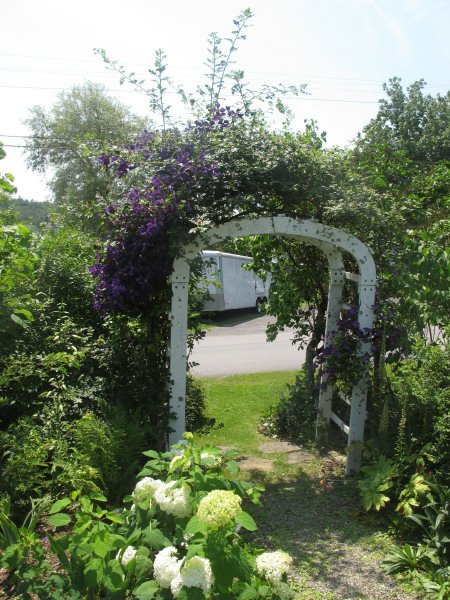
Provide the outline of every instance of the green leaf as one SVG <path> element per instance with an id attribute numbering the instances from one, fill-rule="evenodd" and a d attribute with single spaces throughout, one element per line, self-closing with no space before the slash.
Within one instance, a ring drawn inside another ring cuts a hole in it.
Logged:
<path id="1" fill-rule="evenodd" d="M 103 561 L 98 558 L 94 558 L 88 562 L 84 570 L 85 579 L 88 587 L 93 588 L 97 587 L 101 581 L 103 577 Z"/>
<path id="2" fill-rule="evenodd" d="M 252 587 L 247 585 L 246 589 L 243 591 L 239 597 L 240 600 L 252 600 L 257 597 L 257 593 L 255 589 Z"/>
<path id="3" fill-rule="evenodd" d="M 107 498 L 103 495 L 99 493 L 94 493 L 96 494 L 90 494 L 89 497 L 91 500 L 95 500 L 101 502 L 107 502 Z"/>
<path id="4" fill-rule="evenodd" d="M 155 595 L 159 588 L 158 584 L 154 581 L 146 581 L 139 586 L 134 592 L 134 597 L 138 600 L 151 600 Z"/>
<path id="5" fill-rule="evenodd" d="M 189 545 L 185 558 L 186 560 L 194 556 L 201 556 L 203 552 L 203 548 L 204 548 L 203 544 L 191 544 L 193 545 Z"/>
<path id="6" fill-rule="evenodd" d="M 27 320 L 33 320 L 33 316 L 31 312 L 29 310 L 23 308 L 15 310 L 15 314 L 20 314 L 24 316 Z"/>
<path id="7" fill-rule="evenodd" d="M 180 591 L 178 596 L 177 596 L 179 600 L 204 600 L 205 597 L 201 589 L 194 587 L 183 587 Z"/>
<path id="8" fill-rule="evenodd" d="M 71 500 L 67 498 L 63 498 L 63 499 L 57 501 L 53 504 L 48 512 L 49 515 L 54 514 L 60 512 L 60 511 L 71 503 Z"/>
<path id="9" fill-rule="evenodd" d="M 154 458 L 159 458 L 159 454 L 155 451 L 154 450 L 150 450 L 148 451 L 144 451 L 142 454 L 147 457 Z"/>
<path id="10" fill-rule="evenodd" d="M 143 530 L 142 534 L 146 543 L 154 550 L 160 550 L 166 547 L 171 545 L 171 541 L 163 534 L 161 530 L 148 527 Z"/>
<path id="11" fill-rule="evenodd" d="M 241 511 L 241 512 L 237 514 L 235 518 L 237 523 L 239 524 L 247 530 L 250 531 L 255 531 L 257 530 L 257 526 L 252 516 L 246 512 L 245 511 Z"/>
<path id="12" fill-rule="evenodd" d="M 153 566 L 153 562 L 149 558 L 142 554 L 138 552 L 135 557 L 136 564 L 135 571 L 135 576 L 137 580 L 141 580 L 152 571 Z"/>
<path id="13" fill-rule="evenodd" d="M 67 525 L 71 522 L 71 516 L 65 513 L 58 513 L 49 516 L 48 519 L 49 524 L 50 524 L 55 527 L 61 527 Z"/>
<path id="14" fill-rule="evenodd" d="M 111 549 L 110 545 L 98 536 L 97 536 L 93 544 L 93 552 L 98 556 L 104 559 Z"/>
<path id="15" fill-rule="evenodd" d="M 106 568 L 104 572 L 104 581 L 106 586 L 109 591 L 114 592 L 120 590 L 124 587 L 123 573 L 118 561 L 113 559 L 109 561 Z"/>
<path id="16" fill-rule="evenodd" d="M 112 512 L 108 512 L 105 516 L 105 518 L 112 522 L 120 524 L 122 524 L 125 522 L 123 518 L 117 514 Z"/>
<path id="17" fill-rule="evenodd" d="M 227 462 L 227 468 L 230 472 L 230 473 L 234 475 L 238 474 L 240 469 L 239 465 L 236 461 L 232 460 L 231 460 Z"/>
<path id="18" fill-rule="evenodd" d="M 199 519 L 197 515 L 194 515 L 187 524 L 185 528 L 185 534 L 192 536 L 199 533 L 206 535 L 207 529 L 205 524 Z"/>
<path id="19" fill-rule="evenodd" d="M 233 448 L 229 448 L 231 449 L 226 450 L 223 456 L 225 460 L 228 460 L 236 458 L 240 455 L 239 451 Z"/>
<path id="20" fill-rule="evenodd" d="M 19 317 L 15 314 L 11 314 L 10 317 L 12 321 L 24 328 L 27 328 L 29 325 L 27 321 L 25 321 Z"/>

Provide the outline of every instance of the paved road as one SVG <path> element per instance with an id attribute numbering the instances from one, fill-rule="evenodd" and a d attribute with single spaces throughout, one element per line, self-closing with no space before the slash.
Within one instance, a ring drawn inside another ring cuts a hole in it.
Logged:
<path id="1" fill-rule="evenodd" d="M 194 374 L 207 377 L 216 377 L 234 374 L 270 371 L 297 370 L 304 360 L 304 352 L 291 344 L 292 332 L 288 331 L 280 333 L 274 342 L 267 342 L 265 331 L 267 324 L 273 321 L 272 317 L 263 316 L 258 318 L 234 325 L 218 326 L 207 332 L 206 337 L 198 343 L 194 349 L 190 359 L 200 364 L 192 369 Z"/>

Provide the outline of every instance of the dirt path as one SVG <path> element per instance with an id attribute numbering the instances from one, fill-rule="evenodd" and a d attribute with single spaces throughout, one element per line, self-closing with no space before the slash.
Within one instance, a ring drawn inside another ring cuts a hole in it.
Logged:
<path id="1" fill-rule="evenodd" d="M 241 462 L 242 469 L 250 472 L 252 477 L 258 478 L 258 461 L 277 461 L 290 459 L 292 464 L 295 453 L 298 467 L 295 477 L 289 476 L 282 481 L 265 484 L 264 505 L 252 511 L 260 528 L 254 538 L 258 544 L 271 549 L 282 549 L 290 553 L 294 560 L 292 582 L 297 600 L 418 600 L 419 596 L 402 591 L 393 579 L 385 575 L 381 568 L 381 560 L 392 548 L 392 540 L 385 534 L 381 533 L 359 509 L 360 505 L 356 482 L 344 477 L 342 456 L 334 454 L 323 457 L 295 446 L 285 452 L 270 453 L 270 446 L 266 446 L 264 459 L 248 457 Z M 263 462 L 266 482 L 268 471 L 267 464 Z"/>

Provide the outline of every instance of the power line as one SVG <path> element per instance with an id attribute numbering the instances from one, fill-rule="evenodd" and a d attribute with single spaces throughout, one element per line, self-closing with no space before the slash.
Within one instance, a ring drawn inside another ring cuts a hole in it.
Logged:
<path id="1" fill-rule="evenodd" d="M 294 100 L 298 101 L 305 100 L 309 101 L 330 102 L 350 103 L 367 104 L 378 104 L 378 100 L 363 100 L 341 99 L 320 98 L 316 98 L 305 96 L 282 96 L 286 100 Z M 62 91 L 66 91 L 68 88 L 58 87 L 34 86 L 22 86 L 0 85 L 0 88 L 9 89 L 32 89 L 39 90 Z M 123 93 L 142 93 L 142 91 L 138 90 L 114 89 L 105 89 L 106 92 Z M 232 99 L 238 96 L 225 95 L 224 98 Z M 177 94 L 177 91 L 167 91 L 166 94 Z"/>
<path id="2" fill-rule="evenodd" d="M 308 75 L 300 75 L 292 73 L 264 71 L 252 71 L 248 70 L 246 74 L 256 74 L 264 76 L 276 75 L 278 77 L 288 77 L 298 79 L 311 79 L 328 80 L 348 82 L 357 82 L 372 83 L 380 85 L 387 82 L 380 80 L 360 78 L 330 76 Z M 15 58 L 28 58 L 34 60 L 49 60 L 61 62 L 72 62 L 87 63 L 99 65 L 105 65 L 99 60 L 93 60 L 76 58 L 40 56 L 5 53 L 0 53 L 0 56 Z M 173 65 L 169 64 L 168 69 L 174 69 L 186 71 L 199 71 L 204 70 L 204 67 L 200 67 L 180 65 Z M 130 61 L 116 61 L 126 65 L 130 65 L 130 67 L 143 67 L 147 69 L 152 66 L 151 64 L 137 63 Z M 450 84 L 446 83 L 433 83 L 427 82 L 426 88 L 444 87 L 449 88 Z"/>

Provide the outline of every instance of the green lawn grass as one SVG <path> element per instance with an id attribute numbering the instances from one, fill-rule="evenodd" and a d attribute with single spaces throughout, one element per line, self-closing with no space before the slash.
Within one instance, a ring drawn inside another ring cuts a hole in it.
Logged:
<path id="1" fill-rule="evenodd" d="M 216 418 L 216 424 L 223 424 L 223 427 L 217 428 L 205 435 L 197 437 L 200 443 L 232 446 L 245 454 L 257 454 L 258 445 L 267 439 L 257 432 L 259 420 L 271 405 L 278 402 L 280 394 L 287 384 L 292 384 L 296 374 L 295 370 L 294 371 L 271 372 L 237 375 L 218 378 L 203 378 L 202 381 L 206 389 L 207 397 L 207 416 Z"/>
<path id="2" fill-rule="evenodd" d="M 293 600 L 342 600 L 350 581 L 357 591 L 350 597 L 367 600 L 381 595 L 372 596 L 373 585 L 360 578 L 358 561 L 372 565 L 369 571 L 376 578 L 380 576 L 379 560 L 392 548 L 393 541 L 387 533 L 378 529 L 376 524 L 356 518 L 359 502 L 356 480 L 343 477 L 344 463 L 336 458 L 337 454 L 312 452 L 308 461 L 292 465 L 288 464 L 284 453 L 262 454 L 257 448 L 268 439 L 257 432 L 259 420 L 272 404 L 276 403 L 286 385 L 294 382 L 296 371 L 238 375 L 219 378 L 201 378 L 207 394 L 207 414 L 224 425 L 204 435 L 195 434 L 198 443 L 236 447 L 243 455 L 268 458 L 274 461 L 273 472 L 240 473 L 243 478 L 262 483 L 265 488 L 262 507 L 248 507 L 258 524 L 258 531 L 254 533 L 253 542 L 260 547 L 279 548 L 288 552 L 294 559 L 291 584 L 294 592 Z M 339 572 L 335 571 L 335 560 L 343 555 L 347 558 Z M 399 589 L 394 587 L 392 598 L 404 598 Z M 382 586 L 376 584 L 377 594 Z"/>

